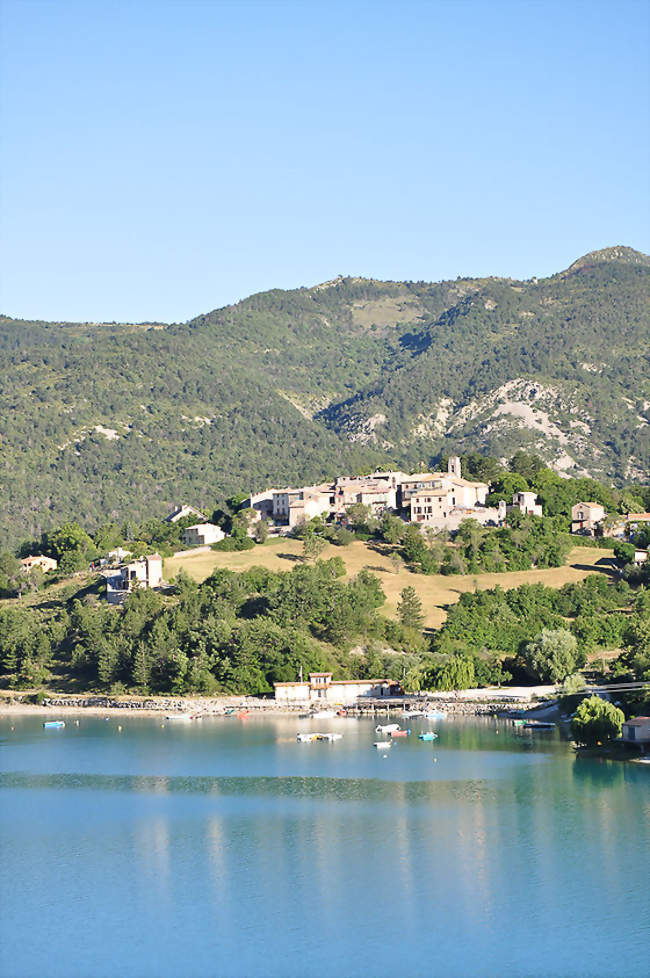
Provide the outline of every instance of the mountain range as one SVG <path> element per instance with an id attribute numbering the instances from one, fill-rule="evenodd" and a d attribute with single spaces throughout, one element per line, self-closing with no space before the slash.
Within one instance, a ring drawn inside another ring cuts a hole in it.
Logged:
<path id="1" fill-rule="evenodd" d="M 565 270 L 544 279 L 462 278 L 444 282 L 385 282 L 345 276 L 310 288 L 266 291 L 179 325 L 36 322 L 0 316 L 0 547 L 14 544 L 74 517 L 88 525 L 161 516 L 180 500 L 209 509 L 235 491 L 306 482 L 378 466 L 429 467 L 442 452 L 475 450 L 505 458 L 521 447 L 537 453 L 562 475 L 589 475 L 614 484 L 647 480 L 650 469 L 650 257 L 626 247 L 612 247 L 585 255 Z"/>

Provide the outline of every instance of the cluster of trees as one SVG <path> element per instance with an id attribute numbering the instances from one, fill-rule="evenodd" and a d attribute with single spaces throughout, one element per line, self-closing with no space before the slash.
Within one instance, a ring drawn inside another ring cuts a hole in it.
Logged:
<path id="1" fill-rule="evenodd" d="M 635 591 L 626 581 L 611 582 L 599 575 L 593 575 L 580 583 L 567 585 L 557 590 L 539 584 L 522 586 L 508 591 L 498 588 L 461 595 L 459 602 L 449 608 L 446 621 L 433 638 L 432 650 L 442 656 L 490 654 L 496 656 L 514 676 L 524 681 L 559 682 L 584 666 L 588 655 L 601 651 L 623 649 L 615 667 L 618 673 L 645 679 L 650 676 L 650 600 L 646 590 Z"/>
<path id="2" fill-rule="evenodd" d="M 623 649 L 612 666 L 615 675 L 650 681 L 650 591 L 595 575 L 557 590 L 536 585 L 463 594 L 458 603 L 450 607 L 445 624 L 429 638 L 422 630 L 424 610 L 414 587 L 403 589 L 394 621 L 380 613 L 385 598 L 378 579 L 366 569 L 348 582 L 341 557 L 297 564 L 291 572 L 274 573 L 258 566 L 240 574 L 218 569 L 201 586 L 180 574 L 173 596 L 137 590 L 120 609 L 111 608 L 99 599 L 99 584 L 78 592 L 72 583 L 60 599 L 29 608 L 20 603 L 0 605 L 0 660 L 7 684 L 24 688 L 70 680 L 82 688 L 151 691 L 166 693 L 268 693 L 274 681 L 293 680 L 299 672 L 332 670 L 341 678 L 383 676 L 405 682 L 409 688 L 453 689 L 510 682 L 562 682 L 584 667 L 587 655 L 610 649 Z"/>
<path id="3" fill-rule="evenodd" d="M 572 543 L 568 535 L 559 529 L 555 520 L 513 513 L 509 514 L 508 525 L 500 528 L 489 528 L 470 518 L 463 521 L 454 537 L 452 546 L 448 545 L 449 535 L 446 531 L 421 530 L 419 524 L 408 524 L 401 537 L 403 558 L 415 569 L 426 574 L 469 574 L 481 572 L 503 572 L 511 570 L 526 570 L 535 567 L 556 567 L 564 564 Z"/>
<path id="4" fill-rule="evenodd" d="M 48 681 L 53 670 L 75 677 L 87 687 L 115 689 L 125 688 L 173 693 L 210 692 L 264 693 L 272 690 L 273 681 L 294 680 L 301 666 L 304 672 L 330 669 L 343 676 L 381 674 L 400 679 L 421 665 L 418 656 L 426 651 L 426 644 L 406 610 L 402 615 L 403 622 L 387 620 L 377 612 L 385 598 L 377 578 L 366 570 L 349 582 L 344 579 L 345 569 L 341 558 L 296 566 L 291 572 L 274 573 L 258 567 L 240 574 L 218 570 L 200 586 L 182 574 L 177 580 L 175 597 L 167 598 L 151 591 L 137 591 L 128 598 L 122 610 L 111 609 L 92 592 L 39 613 L 18 606 L 0 609 L 0 659 L 12 685 L 31 686 Z M 351 657 L 347 652 L 355 642 L 368 648 L 368 655 Z"/>

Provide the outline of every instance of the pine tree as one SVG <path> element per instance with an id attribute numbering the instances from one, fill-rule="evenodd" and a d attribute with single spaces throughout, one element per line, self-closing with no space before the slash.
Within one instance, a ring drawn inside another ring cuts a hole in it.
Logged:
<path id="1" fill-rule="evenodd" d="M 145 644 L 140 643 L 136 651 L 133 662 L 132 673 L 133 683 L 138 687 L 144 690 L 147 690 L 149 683 L 151 671 L 151 665 Z"/>
<path id="2" fill-rule="evenodd" d="M 401 592 L 401 596 L 397 606 L 397 611 L 399 619 L 402 625 L 416 629 L 420 629 L 424 621 L 423 608 L 422 603 L 415 590 L 412 586 L 407 586 Z"/>

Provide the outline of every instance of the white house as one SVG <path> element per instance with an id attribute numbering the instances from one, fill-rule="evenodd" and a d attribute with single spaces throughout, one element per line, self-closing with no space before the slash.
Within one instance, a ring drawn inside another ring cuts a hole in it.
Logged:
<path id="1" fill-rule="evenodd" d="M 225 533 L 221 528 L 211 523 L 207 522 L 193 525 L 187 528 L 183 532 L 183 540 L 186 545 L 190 547 L 195 546 L 207 546 L 225 539 Z"/>
<path id="2" fill-rule="evenodd" d="M 650 717 L 637 717 L 623 723 L 622 727 L 621 738 L 625 743 L 642 744 L 646 744 L 650 743 Z"/>
<path id="3" fill-rule="evenodd" d="M 341 706 L 352 705 L 360 698 L 374 698 L 399 695 L 404 692 L 400 684 L 384 679 L 360 680 L 332 680 L 332 673 L 310 673 L 308 681 L 275 683 L 275 698 L 278 703 L 303 705 L 313 703 Z"/>
<path id="4" fill-rule="evenodd" d="M 121 604 L 134 590 L 156 588 L 161 586 L 163 582 L 162 565 L 162 557 L 158 554 L 153 554 L 139 560 L 132 561 L 120 568 L 118 573 L 107 578 L 107 590 L 106 595 L 108 603 L 115 604 Z"/>
<path id="5" fill-rule="evenodd" d="M 537 503 L 537 494 L 530 491 L 520 491 L 513 494 L 512 505 L 507 507 L 508 511 L 518 510 L 524 515 L 528 515 L 543 516 L 543 509 L 542 505 Z"/>

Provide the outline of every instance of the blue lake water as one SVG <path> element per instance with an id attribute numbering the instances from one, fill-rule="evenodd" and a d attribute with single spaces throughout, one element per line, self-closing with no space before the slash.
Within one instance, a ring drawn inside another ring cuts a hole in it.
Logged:
<path id="1" fill-rule="evenodd" d="M 650 769 L 639 765 L 577 759 L 555 731 L 532 734 L 495 720 L 448 720 L 434 725 L 440 736 L 434 744 L 399 740 L 386 755 L 373 749 L 374 725 L 366 720 L 212 719 L 183 725 L 130 715 L 109 721 L 81 714 L 79 727 L 69 717 L 64 730 L 44 730 L 39 718 L 0 717 L 0 975 L 12 978 L 191 976 L 431 976 L 581 976 L 650 975 Z M 343 732 L 336 744 L 297 744 L 296 731 L 310 728 Z M 432 725 L 413 721 L 414 733 Z"/>

